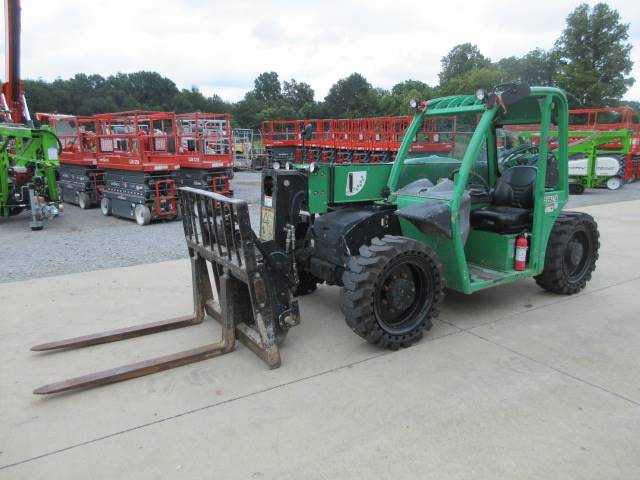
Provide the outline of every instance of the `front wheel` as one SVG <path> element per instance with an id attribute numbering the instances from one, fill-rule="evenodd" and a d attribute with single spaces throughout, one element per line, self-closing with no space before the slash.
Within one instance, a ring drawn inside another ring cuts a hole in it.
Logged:
<path id="1" fill-rule="evenodd" d="M 91 204 L 91 200 L 90 196 L 86 193 L 84 192 L 80 192 L 78 196 L 78 206 L 82 209 L 86 209 L 90 208 Z"/>
<path id="2" fill-rule="evenodd" d="M 362 246 L 358 255 L 352 256 L 343 275 L 343 288 L 341 292 L 341 308 L 347 323 L 354 332 L 373 344 L 394 350 L 409 346 L 422 338 L 424 331 L 431 328 L 433 319 L 439 315 L 438 305 L 444 297 L 444 285 L 441 264 L 432 248 L 416 241 L 402 236 L 385 236 L 381 239 L 375 237 L 369 246 Z"/>
<path id="3" fill-rule="evenodd" d="M 150 210 L 147 206 L 142 204 L 138 204 L 135 208 L 134 213 L 135 219 L 139 226 L 143 226 L 148 225 L 151 220 L 151 214 Z"/>
<path id="4" fill-rule="evenodd" d="M 112 207 L 110 199 L 106 197 L 102 197 L 100 207 L 101 205 L 101 210 L 104 216 L 109 216 L 112 214 Z"/>

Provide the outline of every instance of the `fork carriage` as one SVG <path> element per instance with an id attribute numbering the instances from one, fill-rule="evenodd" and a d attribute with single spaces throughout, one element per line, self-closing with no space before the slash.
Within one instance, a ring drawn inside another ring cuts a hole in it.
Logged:
<path id="1" fill-rule="evenodd" d="M 194 309 L 192 315 L 174 318 L 37 345 L 31 350 L 40 351 L 82 347 L 121 340 L 199 324 L 205 320 L 214 319 L 222 325 L 222 337 L 219 342 L 46 385 L 35 390 L 34 394 L 47 394 L 100 385 L 142 376 L 229 353 L 235 349 L 236 338 L 257 355 L 271 368 L 278 368 L 281 364 L 279 346 L 289 329 L 299 323 L 298 303 L 290 293 L 291 276 L 277 261 L 268 244 L 259 240 L 251 228 L 248 206 L 245 200 L 231 199 L 216 193 L 185 187 L 179 190 L 179 201 L 185 237 L 191 263 Z"/>

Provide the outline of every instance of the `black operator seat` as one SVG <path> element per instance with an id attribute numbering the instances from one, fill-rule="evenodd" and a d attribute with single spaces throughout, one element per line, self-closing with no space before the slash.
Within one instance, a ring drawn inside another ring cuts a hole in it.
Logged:
<path id="1" fill-rule="evenodd" d="M 536 166 L 514 166 L 505 171 L 496 183 L 492 198 L 491 205 L 473 210 L 471 214 L 471 224 L 473 228 L 501 233 L 517 233 L 531 228 L 537 170 Z"/>

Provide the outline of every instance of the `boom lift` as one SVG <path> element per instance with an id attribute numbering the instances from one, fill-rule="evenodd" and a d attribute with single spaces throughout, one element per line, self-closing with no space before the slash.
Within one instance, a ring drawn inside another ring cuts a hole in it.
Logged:
<path id="1" fill-rule="evenodd" d="M 625 175 L 626 159 L 629 154 L 631 147 L 632 131 L 626 130 L 606 130 L 587 132 L 572 131 L 571 136 L 573 141 L 569 145 L 569 158 L 568 167 L 570 179 L 570 193 L 583 193 L 585 188 L 592 188 L 605 187 L 611 190 L 616 190 L 623 186 L 625 181 Z"/>
<path id="2" fill-rule="evenodd" d="M 569 191 L 573 194 L 582 194 L 586 188 L 601 188 L 605 187 L 611 190 L 616 190 L 623 186 L 626 178 L 625 171 L 629 167 L 627 159 L 631 150 L 633 130 L 627 129 L 619 130 L 596 130 L 586 131 L 570 130 L 568 141 L 568 161 Z M 516 136 L 520 145 L 502 152 L 501 159 L 503 166 L 513 166 L 515 161 L 520 165 L 535 165 L 537 157 L 531 154 L 540 143 L 540 131 L 536 129 L 517 130 L 506 133 Z M 549 137 L 549 147 L 554 153 L 558 148 L 558 140 L 554 137 Z M 530 155 L 522 155 L 522 151 L 529 151 Z M 512 136 L 509 143 L 514 143 Z"/>
<path id="3" fill-rule="evenodd" d="M 42 230 L 44 219 L 58 215 L 62 207 L 57 190 L 56 173 L 60 144 L 53 130 L 49 127 L 35 128 L 31 119 L 20 79 L 20 0 L 5 0 L 6 56 L 6 67 L 7 81 L 3 83 L 0 95 L 0 217 L 17 215 L 24 210 L 30 210 L 31 216 L 31 230 Z"/>
<path id="4" fill-rule="evenodd" d="M 221 312 L 224 342 L 41 387 L 34 393 L 45 394 L 127 379 L 229 352 L 236 336 L 274 368 L 280 364 L 278 346 L 290 328 L 299 322 L 297 300 L 291 294 L 311 293 L 319 282 L 341 286 L 341 309 L 351 330 L 373 344 L 392 349 L 407 347 L 419 340 L 437 318 L 446 287 L 466 294 L 531 277 L 544 289 L 559 294 L 574 294 L 583 289 L 593 273 L 598 256 L 599 236 L 596 223 L 588 214 L 562 211 L 568 197 L 568 111 L 565 93 L 555 88 L 505 83 L 487 94 L 451 96 L 420 102 L 393 163 L 356 163 L 302 164 L 289 169 L 263 170 L 260 239 L 250 228 L 246 202 L 192 189 L 181 189 L 181 206 L 185 235 L 192 262 L 196 314 L 188 319 L 167 321 L 35 346 L 35 351 L 91 345 L 192 324 L 203 319 L 206 313 Z M 507 125 L 541 124 L 540 144 L 520 154 L 538 156 L 536 164 L 505 167 L 498 161 L 496 131 Z M 423 124 L 433 119 L 454 116 L 456 123 L 451 151 L 408 158 L 412 145 Z M 558 149 L 553 153 L 547 145 L 553 123 L 557 126 Z M 206 262 L 211 261 L 214 283 L 210 282 Z M 215 303 L 212 286 L 217 292 Z"/>

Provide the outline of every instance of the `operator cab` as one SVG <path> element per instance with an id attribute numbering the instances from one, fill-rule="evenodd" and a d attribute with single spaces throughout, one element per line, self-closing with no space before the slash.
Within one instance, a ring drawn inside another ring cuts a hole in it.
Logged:
<path id="1" fill-rule="evenodd" d="M 557 128 L 560 113 L 566 109 L 562 95 L 541 90 L 532 95 L 528 86 L 514 85 L 505 87 L 499 100 L 495 93 L 487 100 L 468 96 L 446 97 L 428 103 L 422 118 L 432 121 L 442 115 L 451 116 L 450 150 L 422 154 L 419 158 L 410 158 L 411 149 L 406 147 L 390 176 L 391 191 L 395 192 L 396 211 L 403 235 L 420 239 L 446 258 L 455 258 L 457 267 L 451 267 L 449 273 L 452 286 L 468 293 L 483 288 L 492 282 L 501 282 L 519 273 L 514 268 L 514 250 L 518 237 L 530 238 L 537 252 L 546 241 L 543 223 L 556 216 L 566 201 L 566 168 L 557 161 L 567 156 L 558 139 L 561 134 Z M 408 131 L 412 134 L 421 127 L 419 122 Z M 525 268 L 539 268 L 528 260 Z M 514 92 L 510 99 L 507 91 Z"/>

